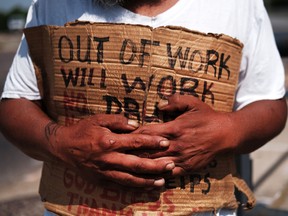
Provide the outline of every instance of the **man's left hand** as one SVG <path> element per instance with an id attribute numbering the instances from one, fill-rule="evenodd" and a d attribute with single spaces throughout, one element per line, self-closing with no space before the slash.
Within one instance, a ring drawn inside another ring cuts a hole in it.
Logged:
<path id="1" fill-rule="evenodd" d="M 233 125 L 229 116 L 229 113 L 223 113 L 215 111 L 208 105 L 197 98 L 193 96 L 175 94 L 167 99 L 169 101 L 161 101 L 159 105 L 160 110 L 167 113 L 180 113 L 174 120 L 161 124 L 153 124 L 141 127 L 135 132 L 140 133 L 154 135 L 165 137 L 170 140 L 170 146 L 168 150 L 155 152 L 153 151 L 138 152 L 137 154 L 144 157 L 154 158 L 167 157 L 175 162 L 176 167 L 173 171 L 172 175 L 182 175 L 196 171 L 206 166 L 214 159 L 217 154 L 225 152 L 234 148 L 237 139 L 233 134 Z"/>

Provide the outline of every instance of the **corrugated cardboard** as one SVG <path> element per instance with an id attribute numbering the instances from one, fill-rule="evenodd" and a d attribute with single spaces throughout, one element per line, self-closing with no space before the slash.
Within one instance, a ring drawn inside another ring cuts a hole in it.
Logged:
<path id="1" fill-rule="evenodd" d="M 158 101 L 170 95 L 176 93 L 194 95 L 218 111 L 225 112 L 232 111 L 238 78 L 241 56 L 242 44 L 237 40 L 225 35 L 205 34 L 176 27 L 167 27 L 151 28 L 147 26 L 119 24 L 77 22 L 70 23 L 63 27 L 57 26 L 43 26 L 26 29 L 25 33 L 36 72 L 39 86 L 50 116 L 60 124 L 69 125 L 76 123 L 80 119 L 93 114 L 102 113 L 112 114 L 117 113 L 122 114 L 143 124 L 156 123 L 166 121 L 157 108 Z M 58 162 L 44 164 L 40 192 L 46 207 L 50 210 L 63 215 L 190 215 L 194 212 L 211 211 L 221 208 L 235 209 L 238 205 L 234 195 L 235 177 L 234 155 L 225 155 L 218 158 L 206 168 L 198 172 L 175 179 L 167 179 L 165 188 L 158 191 L 146 191 L 127 188 L 111 182 L 102 183 L 99 179 L 90 180 L 80 175 L 78 171 Z M 243 191 L 247 191 L 247 187 L 243 187 Z"/>

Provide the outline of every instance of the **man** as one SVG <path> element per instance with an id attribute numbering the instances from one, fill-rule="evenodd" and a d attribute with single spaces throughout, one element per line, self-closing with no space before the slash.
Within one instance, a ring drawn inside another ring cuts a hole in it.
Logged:
<path id="1" fill-rule="evenodd" d="M 174 95 L 159 104 L 159 109 L 166 112 L 177 112 L 181 113 L 175 120 L 162 124 L 141 127 L 135 122 L 118 115 L 95 115 L 83 120 L 72 126 L 67 127 L 61 126 L 51 120 L 45 113 L 45 108 L 41 104 L 41 99 L 27 45 L 25 38 L 23 38 L 7 79 L 3 94 L 0 108 L 1 130 L 6 137 L 27 155 L 42 161 L 60 160 L 72 166 L 87 170 L 94 175 L 131 187 L 137 187 L 147 189 L 162 187 L 165 183 L 165 175 L 179 176 L 203 168 L 213 160 L 218 154 L 240 154 L 249 153 L 259 148 L 282 131 L 285 124 L 287 113 L 285 100 L 283 98 L 285 92 L 284 85 L 283 67 L 275 43 L 271 27 L 262 0 L 251 1 L 247 0 L 240 1 L 210 0 L 201 1 L 187 0 L 149 0 L 135 1 L 131 0 L 115 1 L 65 0 L 61 1 L 53 0 L 34 0 L 28 14 L 27 21 L 27 27 L 43 25 L 61 25 L 76 20 L 99 22 L 125 23 L 149 25 L 153 27 L 172 25 L 182 26 L 186 28 L 203 32 L 222 33 L 238 38 L 244 45 L 239 84 L 237 89 L 235 111 L 231 113 L 222 113 L 214 111 L 198 99 L 191 96 Z M 126 154 L 121 149 L 131 150 L 152 149 L 148 158 L 143 158 L 130 154 Z M 234 210 L 226 212 L 218 210 L 217 215 L 236 215 Z M 115 131 L 126 132 L 119 134 Z"/>

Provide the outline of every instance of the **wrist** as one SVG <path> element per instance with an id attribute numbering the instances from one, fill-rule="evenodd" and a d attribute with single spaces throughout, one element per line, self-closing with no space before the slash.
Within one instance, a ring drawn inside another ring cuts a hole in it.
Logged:
<path id="1" fill-rule="evenodd" d="M 242 126 L 240 121 L 237 120 L 237 117 L 235 112 L 230 112 L 232 113 L 226 113 L 225 115 L 226 121 L 226 127 L 223 132 L 226 138 L 225 142 L 223 142 L 225 146 L 223 146 L 224 151 L 228 152 L 235 153 L 237 152 L 239 147 L 243 141 L 243 134 L 245 133 Z"/>
<path id="2" fill-rule="evenodd" d="M 64 126 L 62 126 L 52 121 L 48 123 L 45 128 L 45 136 L 48 143 L 47 145 L 47 149 L 51 156 L 55 159 L 61 159 L 60 152 L 61 152 L 60 148 L 62 147 L 61 141 L 62 140 L 62 136 L 64 136 L 64 130 L 63 132 Z M 59 137 L 61 133 L 61 139 Z"/>

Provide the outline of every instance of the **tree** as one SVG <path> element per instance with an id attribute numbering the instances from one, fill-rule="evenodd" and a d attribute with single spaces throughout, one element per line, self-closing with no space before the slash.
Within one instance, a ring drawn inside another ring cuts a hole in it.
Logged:
<path id="1" fill-rule="evenodd" d="M 0 12 L 0 31 L 7 31 L 8 29 L 7 23 L 9 19 L 9 17 L 15 16 L 22 17 L 24 18 L 22 19 L 25 19 L 27 15 L 27 10 L 20 7 L 15 7 L 13 8 L 7 13 Z"/>

